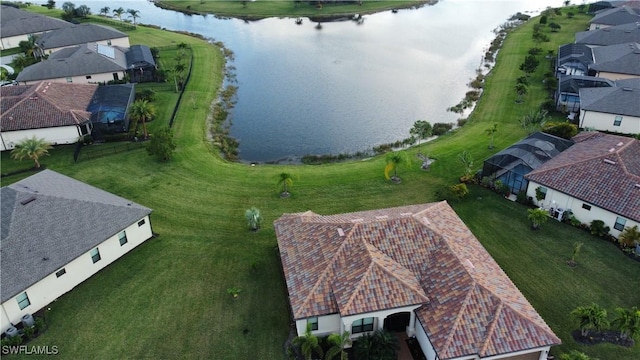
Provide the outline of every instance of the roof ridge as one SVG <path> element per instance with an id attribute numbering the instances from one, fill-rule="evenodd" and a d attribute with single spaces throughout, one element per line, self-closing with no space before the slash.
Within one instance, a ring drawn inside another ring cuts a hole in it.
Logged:
<path id="1" fill-rule="evenodd" d="M 351 293 L 351 295 L 348 300 L 344 307 L 346 309 L 348 309 L 354 300 L 357 296 L 355 295 L 357 294 L 359 289 L 363 286 L 363 282 L 360 280 L 363 278 L 368 274 L 370 273 L 374 265 L 374 261 L 372 259 L 366 271 L 363 272 L 361 277 L 356 286 Z"/>
<path id="2" fill-rule="evenodd" d="M 491 338 L 497 326 L 498 320 L 501 314 L 504 307 L 504 301 L 498 297 L 499 302 L 498 307 L 494 313 L 494 318 L 491 323 L 486 333 L 484 338 L 485 342 L 480 350 L 479 354 L 481 357 L 485 353 L 488 346 Z"/>
<path id="3" fill-rule="evenodd" d="M 28 97 L 33 93 L 37 91 L 38 85 L 34 84 L 35 85 L 32 85 L 30 89 L 19 95 L 7 96 L 2 96 L 3 99 L 10 98 L 21 98 L 20 100 L 16 102 L 13 106 L 10 107 L 5 111 L 1 114 L 6 114 L 8 113 L 17 107 L 25 101 L 23 100 L 28 99 Z M 30 94 L 26 97 L 25 94 Z"/>
<path id="4" fill-rule="evenodd" d="M 443 348 L 448 349 L 451 347 L 450 344 L 453 340 L 454 334 L 455 334 L 455 330 L 460 322 L 462 317 L 461 315 L 466 309 L 468 305 L 469 300 L 473 291 L 472 290 L 468 291 L 463 302 L 451 327 L 452 331 L 450 331 L 448 335 L 446 340 L 445 340 Z M 477 282 L 472 276 L 473 286 L 474 288 L 478 286 Z"/>

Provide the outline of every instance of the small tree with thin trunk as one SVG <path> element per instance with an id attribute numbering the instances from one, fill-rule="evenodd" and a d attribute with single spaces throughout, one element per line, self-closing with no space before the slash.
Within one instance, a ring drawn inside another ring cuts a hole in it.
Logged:
<path id="1" fill-rule="evenodd" d="M 334 360 L 339 354 L 339 360 L 348 360 L 348 355 L 345 351 L 345 347 L 350 346 L 352 343 L 349 331 L 345 331 L 341 334 L 332 334 L 328 336 L 328 341 L 332 346 L 327 350 L 325 360 Z"/>
<path id="2" fill-rule="evenodd" d="M 291 174 L 285 172 L 278 174 L 278 185 L 281 186 L 281 192 L 280 196 L 282 197 L 286 197 L 290 196 L 289 189 L 292 186 L 293 182 L 293 178 Z"/>
<path id="3" fill-rule="evenodd" d="M 406 152 L 404 151 L 387 152 L 386 159 L 387 164 L 384 171 L 385 177 L 388 180 L 398 183 L 401 181 L 397 174 L 397 170 L 398 166 L 405 164 L 410 166 L 410 161 Z M 390 176 L 391 171 L 393 171 L 393 176 Z"/>
<path id="4" fill-rule="evenodd" d="M 137 100 L 131 105 L 129 117 L 137 124 L 138 120 L 142 123 L 143 129 L 143 135 L 145 139 L 148 137 L 146 122 L 152 120 L 155 116 L 155 107 L 150 103 L 146 100 Z"/>
<path id="5" fill-rule="evenodd" d="M 584 245 L 583 242 L 575 242 L 573 245 L 573 250 L 571 260 L 568 262 L 570 266 L 575 266 L 577 265 L 576 260 L 577 255 L 579 254 L 583 245 Z"/>
<path id="6" fill-rule="evenodd" d="M 147 151 L 149 155 L 155 155 L 158 160 L 163 161 L 168 161 L 171 157 L 176 148 L 176 145 L 174 141 L 173 131 L 168 127 L 166 127 L 159 130 L 152 136 L 150 141 L 147 147 Z"/>
<path id="7" fill-rule="evenodd" d="M 39 158 L 43 156 L 48 155 L 48 150 L 54 148 L 44 139 L 38 137 L 37 139 L 35 135 L 31 138 L 26 138 L 19 142 L 11 152 L 11 157 L 19 161 L 23 160 L 24 158 L 28 158 L 34 161 L 35 165 L 35 168 L 40 168 Z"/>
<path id="8" fill-rule="evenodd" d="M 498 124 L 496 123 L 494 123 L 492 127 L 485 130 L 486 133 L 490 138 L 488 149 L 493 149 L 494 145 L 494 138 L 495 134 L 498 130 Z"/>
<path id="9" fill-rule="evenodd" d="M 545 210 L 538 208 L 534 208 L 536 209 L 530 209 L 526 212 L 528 212 L 528 219 L 531 221 L 533 230 L 537 230 L 540 229 L 541 224 L 542 224 L 548 220 L 547 212 Z"/>
<path id="10" fill-rule="evenodd" d="M 259 230 L 262 220 L 260 210 L 255 207 L 251 207 L 251 208 L 246 210 L 245 215 L 245 217 L 247 221 L 248 226 L 252 231 L 256 231 Z"/>
<path id="11" fill-rule="evenodd" d="M 293 339 L 293 344 L 299 346 L 302 353 L 305 359 L 311 360 L 314 353 L 315 353 L 321 356 L 323 355 L 322 347 L 320 346 L 318 337 L 312 334 L 311 329 L 311 325 L 307 323 L 307 327 L 304 335 L 297 337 Z"/>

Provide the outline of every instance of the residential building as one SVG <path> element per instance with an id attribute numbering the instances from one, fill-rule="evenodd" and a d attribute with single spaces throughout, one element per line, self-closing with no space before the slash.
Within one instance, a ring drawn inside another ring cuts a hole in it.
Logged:
<path id="1" fill-rule="evenodd" d="M 617 80 L 633 78 L 640 78 L 640 43 L 627 43 L 625 44 L 620 44 L 594 48 L 593 51 L 593 63 L 589 67 L 594 76 L 605 78 L 612 80 Z"/>
<path id="2" fill-rule="evenodd" d="M 85 23 L 49 31 L 37 37 L 36 44 L 40 55 L 49 55 L 61 49 L 92 43 L 109 46 L 117 46 L 125 48 L 129 48 L 129 39 L 128 35 L 122 32 L 106 26 L 89 23 Z"/>
<path id="3" fill-rule="evenodd" d="M 636 134 L 640 133 L 640 79 L 618 80 L 615 87 L 584 88 L 579 90 L 580 104 L 579 127 L 626 134 Z"/>
<path id="4" fill-rule="evenodd" d="M 348 331 L 353 339 L 380 329 L 405 332 L 409 336 L 415 336 L 428 360 L 467 359 L 527 359 L 546 360 L 550 347 L 561 342 L 447 203 L 441 202 L 325 216 L 310 212 L 287 214 L 275 221 L 275 228 L 291 310 L 298 335 L 303 335 L 308 325 L 314 334 L 323 335 Z"/>
<path id="5" fill-rule="evenodd" d="M 0 10 L 0 32 L 1 36 L 0 43 L 1 49 L 8 49 L 18 47 L 20 42 L 28 40 L 30 35 L 37 35 L 44 32 L 72 26 L 72 23 L 22 10 L 11 6 L 1 5 Z"/>
<path id="6" fill-rule="evenodd" d="M 28 314 L 34 314 L 102 269 L 152 237 L 152 230 L 150 220 L 151 209 L 50 170 L 44 170 L 16 183 L 1 188 L 1 283 L 0 330 L 5 331 Z"/>
<path id="7" fill-rule="evenodd" d="M 618 25 L 640 22 L 640 10 L 636 8 L 631 7 L 624 5 L 626 6 L 615 7 L 615 8 L 598 11 L 591 20 L 590 23 L 589 30 L 595 30 Z"/>
<path id="8" fill-rule="evenodd" d="M 588 45 L 589 47 L 593 47 L 613 45 L 624 43 L 640 43 L 640 23 L 636 22 L 627 24 L 604 28 L 604 29 L 577 32 L 575 35 L 575 43 Z"/>

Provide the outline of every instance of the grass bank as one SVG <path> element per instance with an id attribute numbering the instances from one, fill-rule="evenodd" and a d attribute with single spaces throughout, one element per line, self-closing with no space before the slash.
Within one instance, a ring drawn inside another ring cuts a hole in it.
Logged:
<path id="1" fill-rule="evenodd" d="M 283 213 L 311 210 L 321 215 L 435 201 L 435 190 L 455 182 L 463 170 L 457 156 L 464 150 L 471 152 L 479 169 L 481 160 L 525 135 L 517 125 L 517 118 L 546 99 L 541 85 L 532 85 L 524 104 L 515 104 L 514 79 L 520 75 L 518 68 L 531 44 L 531 22 L 509 35 L 470 122 L 455 132 L 410 150 L 414 162 L 412 168 L 400 168 L 401 185 L 393 185 L 383 179 L 384 159 L 380 157 L 356 162 L 314 166 L 259 165 L 255 167 L 221 160 L 206 139 L 209 106 L 222 83 L 223 56 L 218 49 L 201 40 L 179 34 L 142 27 L 129 31 L 132 44 L 145 43 L 152 47 L 187 42 L 194 52 L 194 72 L 184 95 L 198 98 L 197 106 L 181 106 L 174 125 L 178 146 L 174 159 L 167 163 L 157 163 L 143 149 L 74 164 L 69 148 L 58 148 L 42 161 L 52 169 L 152 208 L 152 226 L 160 236 L 147 242 L 56 301 L 47 313 L 48 331 L 30 344 L 58 346 L 61 358 L 164 358 L 283 359 L 283 343 L 288 334 L 290 321 L 272 221 Z M 567 313 L 573 308 L 595 302 L 609 309 L 618 306 L 628 307 L 640 304 L 640 267 L 611 246 L 581 231 L 550 221 L 538 232 L 530 232 L 525 208 L 476 187 L 466 200 L 452 204 L 458 213 L 565 344 L 554 352 L 576 349 L 602 359 L 640 359 L 640 346 L 628 349 L 607 345 L 581 346 L 572 341 L 569 332 L 577 326 Z M 262 229 L 254 234 L 245 227 L 244 211 L 253 205 L 260 209 L 265 221 Z M 275 176 L 284 171 L 294 174 L 291 198 L 279 199 Z M 575 240 L 585 243 L 576 268 L 564 266 Z M 495 121 L 500 126 L 494 151 L 487 150 L 488 138 L 483 131 Z M 429 171 L 421 171 L 415 153 L 427 152 L 437 159 Z M 570 24 L 551 41 L 573 39 Z M 233 286 L 242 290 L 236 301 L 225 290 Z M 2 169 L 14 162 L 2 153 Z M 25 176 L 3 178 L 3 186 Z"/>

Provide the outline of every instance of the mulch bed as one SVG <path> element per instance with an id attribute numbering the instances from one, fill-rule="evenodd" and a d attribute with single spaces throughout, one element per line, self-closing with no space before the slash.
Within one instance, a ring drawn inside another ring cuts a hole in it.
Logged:
<path id="1" fill-rule="evenodd" d="M 571 333 L 574 340 L 580 344 L 589 345 L 595 345 L 601 343 L 606 342 L 621 346 L 628 347 L 634 347 L 634 340 L 630 338 L 624 339 L 620 336 L 620 332 L 613 330 L 607 330 L 598 332 L 596 331 L 590 331 L 587 336 L 582 336 L 581 331 L 579 330 L 575 330 Z"/>

